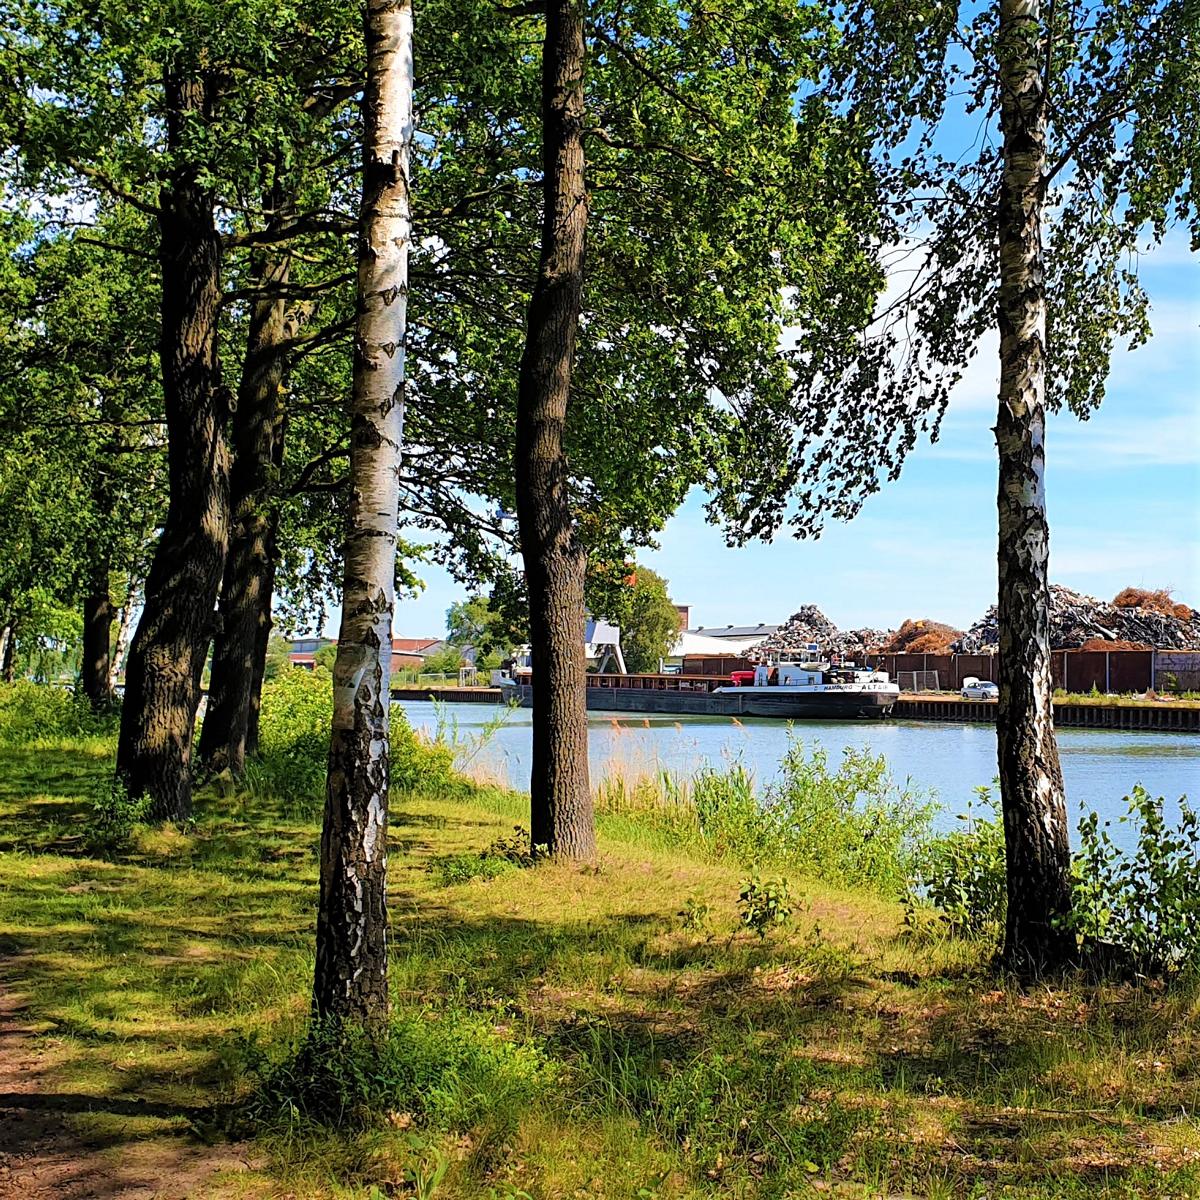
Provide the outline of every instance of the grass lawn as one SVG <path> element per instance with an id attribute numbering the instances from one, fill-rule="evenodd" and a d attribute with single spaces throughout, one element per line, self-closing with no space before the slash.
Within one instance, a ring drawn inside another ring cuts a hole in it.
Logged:
<path id="1" fill-rule="evenodd" d="M 316 816 L 275 812 L 248 796 L 201 793 L 194 830 L 148 834 L 112 861 L 87 856 L 81 834 L 91 794 L 110 770 L 111 744 L 98 741 L 0 755 L 0 960 L 5 1168 L 0 1168 L 0 1197 L 154 1194 L 193 1197 L 717 1197 L 904 1196 L 1155 1197 L 1200 1195 L 1200 996 L 1112 985 L 1009 989 L 985 970 L 986 948 L 963 941 L 914 942 L 903 935 L 901 908 L 882 899 L 792 880 L 802 904 L 789 928 L 762 941 L 738 926 L 739 871 L 644 835 L 632 817 L 602 823 L 602 864 L 586 872 L 548 865 L 450 885 L 446 859 L 511 834 L 520 799 L 488 791 L 458 799 L 397 796 L 392 815 L 393 999 L 410 1075 L 385 1122 L 332 1134 L 281 1108 L 254 1125 L 243 1116 L 259 1060 L 279 1061 L 305 1025 L 311 969 L 319 829 Z M 40 1179 L 73 1178 L 70 1187 L 38 1191 Z M 693 900 L 692 929 L 679 914 Z"/>

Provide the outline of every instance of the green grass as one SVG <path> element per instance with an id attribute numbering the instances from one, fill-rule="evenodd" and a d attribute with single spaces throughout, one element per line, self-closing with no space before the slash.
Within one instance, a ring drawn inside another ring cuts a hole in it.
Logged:
<path id="1" fill-rule="evenodd" d="M 1067 692 L 1059 689 L 1054 692 L 1054 704 L 1065 704 L 1106 707 L 1173 707 L 1191 708 L 1200 707 L 1200 694 L 1192 692 L 1173 693 L 1165 692 L 1149 695 L 1142 693 L 1131 693 Z"/>
<path id="2" fill-rule="evenodd" d="M 55 1096 L 64 1129 L 118 1157 L 157 1142 L 249 1136 L 251 1168 L 188 1194 L 252 1197 L 446 1197 L 760 1197 L 861 1196 L 1106 1198 L 1200 1195 L 1200 997 L 1194 992 L 1075 983 L 1020 992 L 987 973 L 987 947 L 967 941 L 906 939 L 899 906 L 879 897 L 792 878 L 799 915 L 785 932 L 760 940 L 738 926 L 737 897 L 744 870 L 711 859 L 630 810 L 601 817 L 602 863 L 586 872 L 547 864 L 457 883 L 464 860 L 506 836 L 525 814 L 522 798 L 486 788 L 455 799 L 398 795 L 392 808 L 393 1038 L 371 1070 L 374 1095 L 394 1103 L 385 1120 L 328 1131 L 287 1108 L 279 1076 L 306 1027 L 320 830 L 302 807 L 240 794 L 200 793 L 194 830 L 143 832 L 112 861 L 89 857 L 83 834 L 90 800 L 111 770 L 111 743 L 95 737 L 82 746 L 44 742 L 36 751 L 0 750 L 0 975 L 27 1003 L 42 1092 Z M 707 928 L 685 930 L 680 914 L 689 899 L 708 906 Z"/>

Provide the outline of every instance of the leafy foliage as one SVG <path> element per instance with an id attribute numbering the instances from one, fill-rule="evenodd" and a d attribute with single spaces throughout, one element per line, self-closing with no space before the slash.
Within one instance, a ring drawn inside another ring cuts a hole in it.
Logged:
<path id="1" fill-rule="evenodd" d="M 774 475 L 749 474 L 731 506 L 733 527 L 740 537 L 768 534 L 788 523 L 803 537 L 829 519 L 850 518 L 885 481 L 897 479 L 907 454 L 922 437 L 936 438 L 950 395 L 996 320 L 997 202 L 1000 195 L 999 76 L 995 68 L 998 5 L 951 2 L 917 6 L 898 0 L 854 0 L 840 13 L 838 42 L 821 85 L 803 105 L 852 108 L 870 165 L 839 176 L 838 187 L 872 198 L 878 221 L 871 257 L 879 272 L 892 274 L 893 291 L 884 304 L 860 297 L 801 322 L 790 362 L 795 384 L 786 416 L 770 398 L 742 413 Z M 1046 253 L 1048 403 L 1085 417 L 1103 400 L 1112 352 L 1123 343 L 1135 348 L 1150 336 L 1149 305 L 1137 276 L 1140 255 L 1178 223 L 1200 240 L 1200 214 L 1194 180 L 1200 137 L 1200 12 L 1191 0 L 1084 0 L 1072 5 L 1045 4 L 1030 30 L 1045 66 L 1047 98 Z"/>
<path id="2" fill-rule="evenodd" d="M 92 812 L 86 829 L 85 840 L 92 848 L 105 853 L 111 853 L 125 846 L 138 826 L 145 821 L 152 803 L 148 797 L 131 797 L 121 778 L 107 778 L 99 784 L 93 800 Z"/>
<path id="3" fill-rule="evenodd" d="M 931 838 L 923 848 L 917 863 L 914 882 L 916 893 L 907 900 L 910 911 L 923 902 L 936 908 L 947 930 L 955 935 L 997 939 L 1003 934 L 1006 910 L 1006 867 L 1004 834 L 997 803 L 987 786 L 976 790 L 978 805 L 968 804 L 967 811 L 957 816 L 963 827 Z"/>
<path id="4" fill-rule="evenodd" d="M 281 801 L 299 815 L 318 813 L 324 803 L 332 711 L 332 678 L 323 668 L 287 670 L 264 685 L 259 727 L 260 756 L 246 764 L 246 788 L 257 797 Z M 398 707 L 393 706 L 391 715 L 390 774 L 392 789 L 403 792 L 420 786 L 435 791 L 452 789 L 457 784 L 451 747 L 429 741 L 413 730 Z"/>
<path id="5" fill-rule="evenodd" d="M 430 864 L 443 886 L 451 886 L 477 879 L 489 880 L 517 869 L 532 867 L 535 862 L 529 832 L 520 826 L 515 826 L 513 836 L 498 839 L 477 854 L 462 853 L 446 856 Z"/>
<path id="6" fill-rule="evenodd" d="M 786 878 L 763 879 L 756 872 L 742 883 L 739 895 L 739 908 L 741 923 L 764 940 L 768 933 L 787 924 L 792 914 L 792 907 L 790 886 Z"/>
<path id="7" fill-rule="evenodd" d="M 1200 814 L 1182 797 L 1179 825 L 1173 827 L 1165 817 L 1165 801 L 1137 785 L 1127 799 L 1128 812 L 1118 820 L 1135 835 L 1131 851 L 1117 846 L 1108 831 L 1112 823 L 1091 812 L 1079 824 L 1080 850 L 1073 856 L 1073 927 L 1082 939 L 1083 958 L 1099 966 L 1132 965 L 1141 972 L 1166 976 L 1193 971 L 1200 962 Z M 978 788 L 984 816 L 977 815 L 973 806 L 960 817 L 966 827 L 931 839 L 920 856 L 914 880 L 915 892 L 907 899 L 910 929 L 919 926 L 919 904 L 932 904 L 944 928 L 951 934 L 997 941 L 1004 929 L 1007 904 L 1003 826 L 988 788 Z M 1105 959 L 1105 946 L 1117 951 L 1111 962 Z"/>
<path id="8" fill-rule="evenodd" d="M 435 673 L 456 675 L 464 661 L 462 649 L 457 645 L 451 644 L 425 657 L 421 669 L 422 673 Z"/>
<path id="9" fill-rule="evenodd" d="M 620 625 L 622 653 L 628 670 L 635 673 L 656 671 L 662 658 L 668 655 L 680 629 L 679 614 L 668 594 L 666 581 L 652 570 L 638 565 L 632 572 L 633 583 L 624 588 L 619 606 L 611 615 Z"/>
<path id="10" fill-rule="evenodd" d="M 1130 853 L 1115 846 L 1108 831 L 1111 822 L 1101 822 L 1093 811 L 1080 824 L 1081 849 L 1074 862 L 1075 896 L 1074 923 L 1082 937 L 1114 945 L 1126 952 L 1141 971 L 1165 975 L 1200 970 L 1200 813 L 1181 797 L 1179 826 L 1173 827 L 1166 821 L 1163 797 L 1153 797 L 1139 784 L 1127 798 L 1128 812 L 1118 820 L 1132 829 L 1136 840 Z"/>
<path id="11" fill-rule="evenodd" d="M 447 639 L 452 645 L 462 649 L 473 648 L 477 651 L 476 665 L 480 667 L 495 667 L 524 639 L 519 630 L 515 629 L 505 613 L 496 607 L 487 596 L 476 595 L 455 603 L 447 610 Z"/>
<path id="12" fill-rule="evenodd" d="M 714 851 L 751 867 L 775 863 L 809 876 L 848 886 L 864 886 L 896 896 L 907 889 L 933 816 L 932 800 L 894 783 L 883 758 L 847 748 L 836 770 L 831 769 L 825 751 L 816 748 L 810 755 L 801 741 L 792 737 L 781 765 L 779 778 L 759 797 L 750 774 L 737 762 L 724 771 L 706 769 L 697 773 L 688 796 L 699 836 Z"/>
<path id="13" fill-rule="evenodd" d="M 69 741 L 114 732 L 116 723 L 116 714 L 95 714 L 84 697 L 67 688 L 23 681 L 10 685 L 0 684 L 0 748 L 24 749 L 41 743 Z"/>

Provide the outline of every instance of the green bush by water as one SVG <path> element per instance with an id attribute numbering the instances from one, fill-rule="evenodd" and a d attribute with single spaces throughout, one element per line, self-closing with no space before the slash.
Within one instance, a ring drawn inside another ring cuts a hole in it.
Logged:
<path id="1" fill-rule="evenodd" d="M 998 802 L 988 787 L 975 788 L 978 802 L 968 804 L 967 811 L 957 817 L 961 827 L 926 840 L 917 861 L 912 892 L 905 900 L 909 924 L 912 929 L 922 902 L 935 908 L 947 932 L 959 936 L 999 939 L 1003 934 L 1006 910 L 1006 873 L 1004 837 Z"/>
<path id="2" fill-rule="evenodd" d="M 1118 822 L 1133 827 L 1136 841 L 1131 853 L 1115 846 L 1108 832 L 1112 822 L 1103 822 L 1092 812 L 1080 824 L 1081 850 L 1074 860 L 1075 928 L 1084 937 L 1110 943 L 1124 950 L 1140 970 L 1161 975 L 1200 971 L 1200 816 L 1182 796 L 1179 826 L 1171 827 L 1165 818 L 1163 797 L 1153 797 L 1139 784 L 1126 799 L 1128 811 Z"/>
<path id="3" fill-rule="evenodd" d="M 810 753 L 801 741 L 791 738 L 776 781 L 759 797 L 751 774 L 738 762 L 724 770 L 706 769 L 697 774 L 687 795 L 699 839 L 719 856 L 730 857 L 750 868 L 773 865 L 846 886 L 862 886 L 891 895 L 901 894 L 908 884 L 935 810 L 931 799 L 893 781 L 884 758 L 847 748 L 837 769 L 831 768 L 827 754 L 819 748 Z"/>
<path id="4" fill-rule="evenodd" d="M 1073 857 L 1073 927 L 1081 940 L 1086 960 L 1088 947 L 1102 942 L 1123 952 L 1117 958 L 1145 973 L 1166 976 L 1200 970 L 1200 814 L 1181 796 L 1179 825 L 1173 826 L 1166 821 L 1164 797 L 1153 797 L 1139 784 L 1126 799 L 1128 813 L 1117 820 L 1134 833 L 1132 850 L 1119 849 L 1108 832 L 1112 824 L 1090 812 L 1079 824 L 1080 851 Z M 987 788 L 978 788 L 983 815 L 973 806 L 960 818 L 966 827 L 932 838 L 923 848 L 907 903 L 909 929 L 918 928 L 921 903 L 931 907 L 946 933 L 999 941 L 1005 926 L 1007 902 L 1004 834 L 998 803 Z"/>
<path id="5" fill-rule="evenodd" d="M 320 812 L 324 802 L 332 710 L 332 677 L 326 670 L 291 669 L 264 685 L 261 710 L 259 757 L 246 763 L 246 788 L 253 795 L 279 801 L 293 814 L 306 817 Z M 409 791 L 419 787 L 426 792 L 445 792 L 459 785 L 453 767 L 453 748 L 427 740 L 410 727 L 401 709 L 393 705 L 391 713 L 391 783 L 394 790 Z"/>

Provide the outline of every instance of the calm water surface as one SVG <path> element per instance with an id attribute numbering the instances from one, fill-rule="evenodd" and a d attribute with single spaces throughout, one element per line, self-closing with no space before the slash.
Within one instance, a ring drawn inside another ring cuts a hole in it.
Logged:
<path id="1" fill-rule="evenodd" d="M 589 761 L 594 781 L 614 770 L 635 773 L 663 768 L 689 776 L 703 766 L 739 760 L 753 771 L 761 786 L 774 779 L 789 736 L 787 723 L 769 719 L 708 717 L 590 712 Z M 944 809 L 943 824 L 963 809 L 976 785 L 990 783 L 996 772 L 996 735 L 992 726 L 891 720 L 880 722 L 797 722 L 792 728 L 807 744 L 824 748 L 835 765 L 847 746 L 886 756 L 894 777 L 935 794 Z M 1169 800 L 1169 810 L 1176 814 L 1178 797 L 1200 798 L 1200 739 L 1185 733 L 1066 729 L 1057 735 L 1069 801 L 1076 815 L 1093 809 L 1106 819 L 1125 812 L 1124 798 L 1136 782 Z M 505 723 L 482 746 L 464 750 L 465 768 L 522 790 L 528 787 L 531 729 L 528 709 L 505 713 Z M 498 711 L 481 704 L 448 704 L 441 711 L 467 746 Z M 435 732 L 438 717 L 433 704 L 411 701 L 403 705 L 413 726 Z"/>

